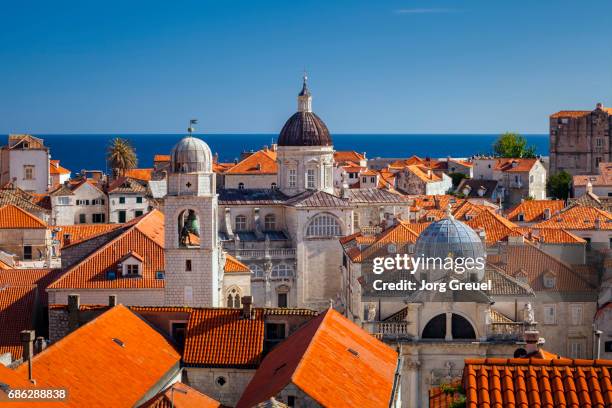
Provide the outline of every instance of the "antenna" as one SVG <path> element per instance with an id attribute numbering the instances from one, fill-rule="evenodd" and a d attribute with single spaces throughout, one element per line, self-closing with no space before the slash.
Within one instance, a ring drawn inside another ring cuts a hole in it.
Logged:
<path id="1" fill-rule="evenodd" d="M 191 137 L 194 131 L 195 130 L 194 125 L 198 123 L 198 120 L 196 119 L 190 119 L 189 124 L 189 126 L 187 130 L 190 136 Z"/>

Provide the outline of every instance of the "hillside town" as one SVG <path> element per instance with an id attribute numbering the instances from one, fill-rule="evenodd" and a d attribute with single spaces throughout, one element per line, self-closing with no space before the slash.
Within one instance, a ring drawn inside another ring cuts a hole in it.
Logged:
<path id="1" fill-rule="evenodd" d="M 425 158 L 398 150 L 398 157 L 368 158 L 367 152 L 335 150 L 332 131 L 314 111 L 311 91 L 304 76 L 295 113 L 282 125 L 275 143 L 244 153 L 234 162 L 221 162 L 206 141 L 206 135 L 194 135 L 196 120 L 191 121 L 186 135 L 169 151 L 157 152 L 151 168 L 137 168 L 128 142 L 119 138 L 109 142 L 109 171 L 65 168 L 40 136 L 10 133 L 0 149 L 0 406 L 12 390 L 43 389 L 68 390 L 63 400 L 38 399 L 27 406 L 188 407 L 365 407 L 612 406 L 612 110 L 597 102 L 593 109 L 556 111 L 549 116 L 549 156 L 538 156 L 526 146 L 515 150 L 498 148 L 489 156 Z M 477 253 L 487 261 L 480 272 L 491 288 L 465 293 L 430 293 L 419 289 L 398 295 L 370 291 L 374 259 L 398 255 L 441 256 L 441 244 L 453 246 L 453 257 Z M 520 146 L 521 135 L 505 134 L 500 136 Z"/>

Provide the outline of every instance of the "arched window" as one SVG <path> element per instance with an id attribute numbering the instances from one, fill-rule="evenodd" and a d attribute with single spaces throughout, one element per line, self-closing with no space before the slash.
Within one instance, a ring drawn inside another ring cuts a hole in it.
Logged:
<path id="1" fill-rule="evenodd" d="M 246 224 L 247 224 L 246 220 L 246 216 L 242 215 L 237 215 L 235 218 L 235 230 L 238 231 L 245 231 L 247 228 Z"/>
<path id="2" fill-rule="evenodd" d="M 277 188 L 277 184 L 276 182 L 272 182 L 271 184 L 271 188 L 272 190 L 276 190 Z"/>
<path id="3" fill-rule="evenodd" d="M 444 339 L 446 335 L 446 314 L 439 314 L 430 320 L 426 325 L 423 331 L 422 336 L 423 339 Z"/>
<path id="4" fill-rule="evenodd" d="M 235 288 L 231 288 L 228 292 L 227 301 L 227 307 L 232 308 L 240 308 L 241 306 L 241 298 L 239 290 Z"/>
<path id="5" fill-rule="evenodd" d="M 238 189 L 241 190 L 243 190 L 245 186 L 243 182 L 240 182 L 238 185 Z"/>
<path id="6" fill-rule="evenodd" d="M 271 273 L 272 278 L 273 277 L 289 277 L 293 276 L 293 268 L 290 266 L 286 264 L 279 264 L 274 266 L 273 267 Z"/>
<path id="7" fill-rule="evenodd" d="M 336 218 L 330 215 L 322 214 L 324 215 L 318 215 L 312 220 L 308 226 L 307 230 L 306 235 L 310 237 L 318 237 L 341 236 L 341 231 L 340 224 Z"/>
<path id="8" fill-rule="evenodd" d="M 475 339 L 476 335 L 474 329 L 469 321 L 462 316 L 453 313 L 451 319 L 451 335 L 452 339 Z M 446 339 L 446 321 L 447 315 L 444 313 L 436 316 L 427 323 L 423 331 L 422 336 L 423 339 Z"/>
<path id="9" fill-rule="evenodd" d="M 276 229 L 276 216 L 273 214 L 267 214 L 264 219 L 264 230 L 269 231 L 277 230 Z"/>
<path id="10" fill-rule="evenodd" d="M 260 265 L 256 264 L 250 264 L 249 267 L 253 273 L 253 276 L 257 278 L 263 278 L 264 276 L 264 271 L 262 267 Z"/>
<path id="11" fill-rule="evenodd" d="M 200 234 L 200 225 L 199 218 L 195 210 L 189 209 L 183 211 L 179 214 L 177 222 L 179 246 L 186 247 L 198 247 L 200 242 L 199 238 Z"/>

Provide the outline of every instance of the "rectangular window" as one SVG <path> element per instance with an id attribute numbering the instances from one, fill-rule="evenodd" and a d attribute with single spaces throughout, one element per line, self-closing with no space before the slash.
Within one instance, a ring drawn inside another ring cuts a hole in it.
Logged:
<path id="1" fill-rule="evenodd" d="M 185 262 L 185 271 L 190 272 L 188 271 L 192 271 L 192 261 L 189 259 L 188 258 Z"/>
<path id="2" fill-rule="evenodd" d="M 58 205 L 70 205 L 70 197 L 58 197 Z"/>
<path id="3" fill-rule="evenodd" d="M 278 307 L 281 308 L 286 308 L 288 304 L 287 297 L 287 293 L 280 293 L 279 292 L 277 301 L 278 303 Z"/>
<path id="4" fill-rule="evenodd" d="M 376 180 L 375 177 L 371 177 L 370 180 L 371 183 L 375 183 Z"/>
<path id="5" fill-rule="evenodd" d="M 83 224 L 86 223 L 86 214 L 79 214 L 79 223 Z"/>
<path id="6" fill-rule="evenodd" d="M 571 358 L 582 358 L 583 352 L 583 346 L 581 342 L 570 342 L 569 347 L 570 348 L 569 353 Z"/>
<path id="7" fill-rule="evenodd" d="M 556 324 L 556 306 L 554 305 L 544 305 L 543 309 L 544 313 L 544 324 L 552 325 Z"/>
<path id="8" fill-rule="evenodd" d="M 125 204 L 126 200 L 126 197 L 122 196 L 123 197 L 119 197 L 119 203 L 121 204 Z"/>
<path id="9" fill-rule="evenodd" d="M 288 181 L 289 187 L 296 187 L 297 183 L 297 170 L 295 169 L 289 169 L 289 176 Z"/>
<path id="10" fill-rule="evenodd" d="M 23 179 L 26 180 L 34 180 L 34 166 L 32 165 L 24 165 L 23 168 Z"/>
<path id="11" fill-rule="evenodd" d="M 126 221 L 126 212 L 125 210 L 122 210 L 118 211 L 118 222 L 121 223 L 125 223 Z"/>
<path id="12" fill-rule="evenodd" d="M 143 215 L 143 211 L 141 210 L 135 210 L 134 215 L 135 213 L 135 217 L 139 217 Z"/>
<path id="13" fill-rule="evenodd" d="M 136 203 L 141 204 L 143 201 L 143 197 L 139 196 L 137 197 L 136 198 Z"/>
<path id="14" fill-rule="evenodd" d="M 362 180 L 363 183 L 367 183 L 367 177 L 363 177 Z"/>
<path id="15" fill-rule="evenodd" d="M 359 213 L 355 212 L 353 212 L 353 226 L 354 230 L 358 230 L 359 228 Z"/>
<path id="16" fill-rule="evenodd" d="M 32 246 L 26 245 L 23 248 L 23 259 L 26 260 L 32 260 Z"/>
<path id="17" fill-rule="evenodd" d="M 193 287 L 189 286 L 185 286 L 184 289 L 184 305 L 190 306 L 193 301 Z"/>
<path id="18" fill-rule="evenodd" d="M 97 213 L 92 215 L 92 222 L 95 223 L 104 223 L 105 221 L 105 214 L 103 213 Z"/>
<path id="19" fill-rule="evenodd" d="M 574 325 L 582 325 L 583 323 L 583 306 L 581 305 L 570 305 L 570 316 L 571 324 Z"/>
<path id="20" fill-rule="evenodd" d="M 306 188 L 310 189 L 314 189 L 315 187 L 315 170 L 313 169 L 308 169 L 307 172 L 307 183 Z"/>
<path id="21" fill-rule="evenodd" d="M 295 407 L 296 399 L 296 397 L 291 395 L 287 397 L 287 405 L 290 407 Z"/>
<path id="22" fill-rule="evenodd" d="M 186 330 L 186 323 L 184 322 L 173 322 L 171 325 L 171 334 L 177 345 L 182 348 L 184 345 Z"/>
<path id="23" fill-rule="evenodd" d="M 595 157 L 595 165 L 597 168 L 602 160 L 602 158 L 600 157 Z"/>
<path id="24" fill-rule="evenodd" d="M 127 267 L 127 275 L 130 276 L 135 276 L 139 274 L 139 265 L 137 264 L 128 264 Z"/>

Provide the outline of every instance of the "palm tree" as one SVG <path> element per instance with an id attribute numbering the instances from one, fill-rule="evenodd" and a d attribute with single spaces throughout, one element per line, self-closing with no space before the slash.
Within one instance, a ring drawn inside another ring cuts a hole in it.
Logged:
<path id="1" fill-rule="evenodd" d="M 131 169 L 136 167 L 138 162 L 135 150 L 128 140 L 120 138 L 115 138 L 110 143 L 107 150 L 107 161 L 113 172 L 113 177 L 123 176 L 126 170 Z"/>

